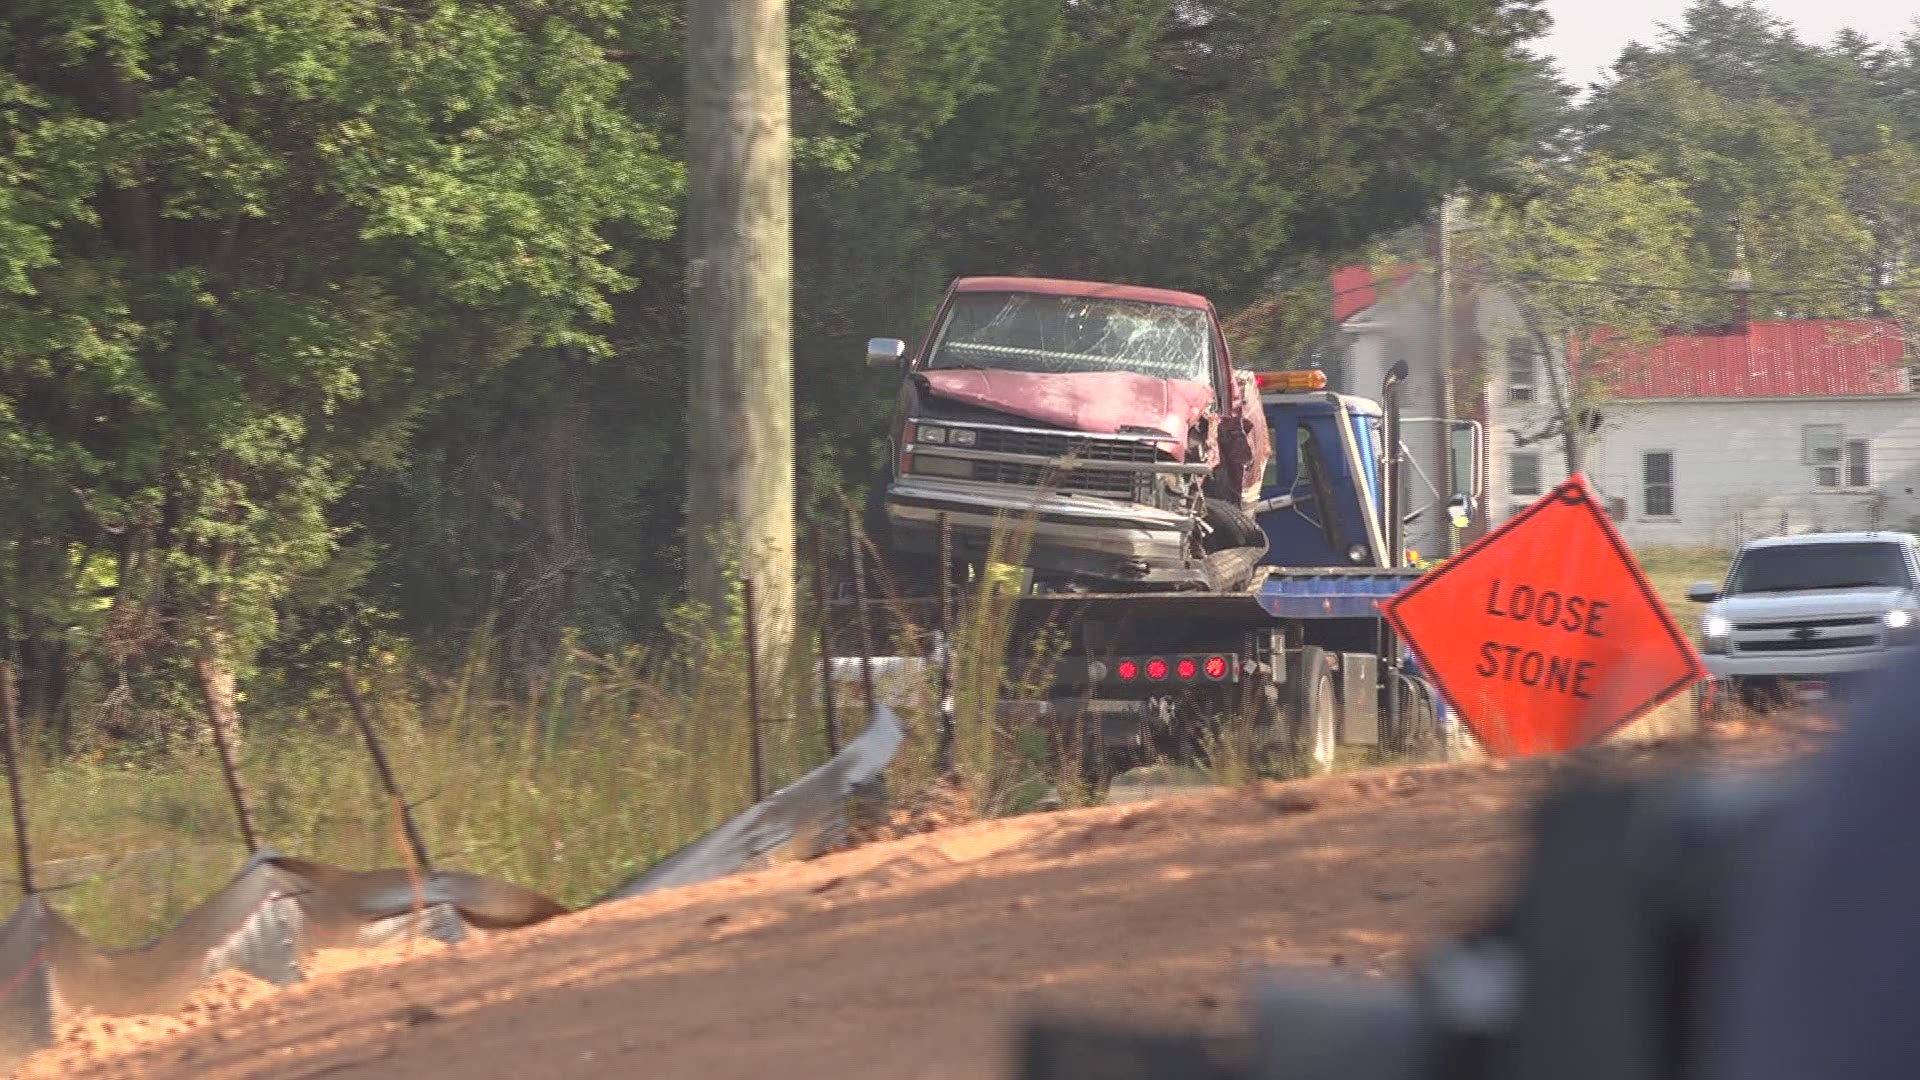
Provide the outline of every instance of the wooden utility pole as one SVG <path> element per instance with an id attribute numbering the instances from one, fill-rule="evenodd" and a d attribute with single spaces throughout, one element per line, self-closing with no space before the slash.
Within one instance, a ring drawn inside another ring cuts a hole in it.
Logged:
<path id="1" fill-rule="evenodd" d="M 792 633 L 795 598 L 795 471 L 793 430 L 791 201 L 788 0 L 687 0 L 688 42 L 688 289 L 690 332 L 690 435 L 687 548 L 690 596 L 720 617 L 741 571 L 754 580 L 764 647 L 770 657 L 782 656 Z"/>

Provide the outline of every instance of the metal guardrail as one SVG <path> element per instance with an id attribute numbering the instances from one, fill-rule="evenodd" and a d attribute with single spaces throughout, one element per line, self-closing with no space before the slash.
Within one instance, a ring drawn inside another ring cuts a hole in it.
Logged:
<path id="1" fill-rule="evenodd" d="M 318 949 L 376 945 L 412 933 L 458 942 L 472 929 L 495 931 L 531 926 L 568 913 L 570 909 L 534 891 L 498 879 L 456 871 L 400 869 L 354 871 L 260 849 L 233 879 L 168 932 L 138 948 L 110 951 L 96 948 L 51 907 L 37 885 L 0 930 L 0 1068 L 11 1068 L 52 1042 L 58 1022 L 79 1014 L 130 1015 L 175 1012 L 195 989 L 222 972 L 238 970 L 280 987 L 302 981 L 302 963 Z M 881 707 L 867 728 L 832 759 L 593 903 L 600 904 L 754 868 L 783 852 L 802 857 L 828 849 L 843 832 L 847 803 L 879 779 L 905 739 L 893 710 Z"/>

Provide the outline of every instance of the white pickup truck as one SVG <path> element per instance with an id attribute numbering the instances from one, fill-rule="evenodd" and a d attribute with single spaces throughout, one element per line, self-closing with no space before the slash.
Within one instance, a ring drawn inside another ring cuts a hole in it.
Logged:
<path id="1" fill-rule="evenodd" d="M 1847 688 L 1850 678 L 1888 663 L 1891 651 L 1920 637 L 1920 538 L 1908 532 L 1811 533 L 1749 541 L 1736 553 L 1724 584 L 1697 583 L 1688 590 L 1688 599 L 1707 605 L 1700 628 L 1705 664 L 1710 675 L 1708 706 L 1734 697 L 1750 708 L 1761 710 L 1793 701 L 1820 701 Z"/>

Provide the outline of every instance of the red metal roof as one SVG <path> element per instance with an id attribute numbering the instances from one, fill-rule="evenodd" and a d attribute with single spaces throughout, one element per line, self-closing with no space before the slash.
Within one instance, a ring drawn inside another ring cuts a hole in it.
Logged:
<path id="1" fill-rule="evenodd" d="M 1204 297 L 1193 293 L 1141 286 L 1059 279 L 1008 276 L 963 277 L 954 283 L 955 292 L 1011 292 L 1135 301 L 1209 310 L 1212 304 Z"/>
<path id="2" fill-rule="evenodd" d="M 1889 321 L 1857 320 L 1757 321 L 1716 331 L 1668 335 L 1649 350 L 1620 352 L 1597 361 L 1597 374 L 1614 396 L 1624 399 L 1764 398 L 1883 396 L 1910 392 L 1903 364 L 1905 345 L 1897 324 Z M 1573 342 L 1574 365 L 1580 364 L 1579 341 Z"/>
<path id="3" fill-rule="evenodd" d="M 1357 265 L 1336 267 L 1331 274 L 1332 313 L 1335 323 L 1343 323 L 1377 302 L 1379 282 L 1370 267 Z M 1387 271 L 1385 284 L 1396 285 L 1403 283 L 1419 271 L 1419 267 L 1411 264 L 1401 264 Z"/>

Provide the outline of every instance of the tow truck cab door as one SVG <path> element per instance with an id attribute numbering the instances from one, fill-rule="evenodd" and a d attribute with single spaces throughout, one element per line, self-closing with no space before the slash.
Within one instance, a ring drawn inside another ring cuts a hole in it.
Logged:
<path id="1" fill-rule="evenodd" d="M 1377 407 L 1330 392 L 1265 394 L 1262 406 L 1270 433 L 1270 458 L 1260 485 L 1260 504 L 1291 497 L 1293 503 L 1261 510 L 1256 516 L 1270 543 L 1263 564 L 1293 567 L 1377 567 L 1387 565 L 1377 489 L 1380 438 Z"/>

